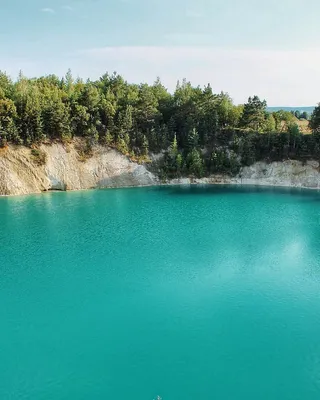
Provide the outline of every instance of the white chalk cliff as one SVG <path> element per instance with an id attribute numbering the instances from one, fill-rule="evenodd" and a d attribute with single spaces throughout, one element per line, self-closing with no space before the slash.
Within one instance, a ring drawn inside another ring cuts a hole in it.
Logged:
<path id="1" fill-rule="evenodd" d="M 100 146 L 95 147 L 92 157 L 84 160 L 80 156 L 74 143 L 67 146 L 57 143 L 49 145 L 41 145 L 40 149 L 46 156 L 46 161 L 44 165 L 37 165 L 32 156 L 30 149 L 22 146 L 10 146 L 0 151 L 0 195 L 18 195 L 32 193 L 38 193 L 50 190 L 77 190 L 93 188 L 133 186 L 141 186 L 157 184 L 159 180 L 142 165 L 133 162 L 115 150 Z"/>
<path id="2" fill-rule="evenodd" d="M 133 162 L 115 150 L 100 146 L 96 146 L 91 157 L 85 160 L 81 158 L 75 142 L 66 146 L 60 143 L 41 145 L 40 149 L 46 156 L 46 161 L 44 165 L 38 165 L 33 158 L 30 149 L 22 146 L 11 146 L 0 150 L 0 195 L 17 195 L 41 192 L 51 190 L 77 190 L 95 188 L 141 186 L 156 185 L 160 184 L 159 179 L 144 166 Z M 273 162 L 268 164 L 264 162 L 258 162 L 249 167 L 244 167 L 236 177 L 230 177 L 219 174 L 200 179 L 184 178 L 171 180 L 168 184 L 239 184 L 300 187 L 320 189 L 320 182 L 319 161 L 309 161 L 304 165 L 298 161 L 287 160 L 282 162 Z"/>

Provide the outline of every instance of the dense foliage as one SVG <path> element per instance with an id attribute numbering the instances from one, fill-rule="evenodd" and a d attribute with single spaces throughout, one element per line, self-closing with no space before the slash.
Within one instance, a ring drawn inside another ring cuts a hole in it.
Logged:
<path id="1" fill-rule="evenodd" d="M 46 141 L 58 140 L 67 142 L 76 136 L 86 139 L 88 151 L 96 143 L 112 146 L 131 157 L 147 161 L 149 153 L 164 153 L 159 170 L 164 177 L 178 176 L 185 174 L 200 176 L 214 172 L 236 173 L 242 165 L 249 165 L 258 160 L 279 160 L 287 158 L 298 158 L 303 160 L 320 156 L 320 105 L 311 116 L 310 125 L 313 135 L 302 135 L 299 128 L 298 121 L 309 116 L 283 111 L 270 113 L 266 111 L 267 104 L 256 96 L 249 98 L 245 105 L 234 105 L 228 93 L 215 94 L 209 84 L 203 88 L 193 86 L 185 80 L 177 84 L 175 92 L 171 95 L 157 78 L 153 85 L 141 84 L 130 84 L 117 74 L 105 74 L 99 80 L 83 82 L 80 78 L 74 80 L 69 70 L 65 77 L 61 79 L 54 75 L 27 80 L 21 73 L 15 83 L 4 73 L 0 73 L 0 145 L 5 146 L 7 142 L 31 146 Z"/>

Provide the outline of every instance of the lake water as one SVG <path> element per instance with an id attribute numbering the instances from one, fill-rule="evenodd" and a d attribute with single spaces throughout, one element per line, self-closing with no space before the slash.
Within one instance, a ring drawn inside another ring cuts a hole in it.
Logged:
<path id="1" fill-rule="evenodd" d="M 191 188 L 164 187 L 108 190 L 52 194 L 0 199 L 0 400 L 154 400 L 158 394 L 164 400 L 200 400 L 204 399 L 233 400 L 319 400 L 320 394 L 320 196 L 317 192 L 223 187 Z"/>

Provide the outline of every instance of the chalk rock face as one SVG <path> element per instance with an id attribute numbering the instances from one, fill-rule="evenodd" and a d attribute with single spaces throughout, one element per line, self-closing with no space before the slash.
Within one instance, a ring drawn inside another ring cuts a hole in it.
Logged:
<path id="1" fill-rule="evenodd" d="M 41 192 L 51 190 L 75 190 L 96 188 L 140 186 L 155 185 L 161 184 L 159 179 L 144 166 L 130 161 L 127 157 L 112 149 L 100 146 L 94 146 L 92 157 L 85 159 L 79 155 L 79 147 L 82 142 L 78 139 L 66 146 L 60 143 L 54 143 L 50 145 L 41 144 L 40 151 L 44 153 L 46 162 L 43 166 L 36 163 L 29 148 L 11 145 L 5 149 L 0 149 L 0 195 L 17 195 Z M 243 167 L 237 176 L 231 177 L 221 174 L 216 174 L 200 179 L 185 177 L 170 180 L 165 184 L 178 185 L 203 184 L 238 184 L 276 186 L 284 186 L 320 189 L 320 170 L 318 161 L 308 161 L 305 165 L 298 161 L 288 160 L 281 162 L 258 162 L 248 167 Z"/>
<path id="2" fill-rule="evenodd" d="M 262 185 L 283 186 L 314 188 L 320 188 L 320 182 L 319 163 L 316 161 L 308 161 L 304 166 L 300 161 L 288 160 L 281 162 L 275 162 L 268 164 L 263 162 L 259 162 L 249 167 L 243 167 L 237 179 L 237 183 L 248 184 Z"/>
<path id="3" fill-rule="evenodd" d="M 94 188 L 131 186 L 141 186 L 158 184 L 158 179 L 142 165 L 133 162 L 115 150 L 100 146 L 96 146 L 91 157 L 85 160 L 80 158 L 76 141 L 66 147 L 59 143 L 48 145 L 41 145 L 40 149 L 46 156 L 46 161 L 44 165 L 38 165 L 32 157 L 30 149 L 22 146 L 10 146 L 0 151 L 0 195 L 17 195 L 40 192 L 50 190 L 76 190 Z"/>
<path id="4" fill-rule="evenodd" d="M 48 178 L 50 182 L 50 190 L 54 190 L 65 191 L 66 189 L 66 184 L 60 180 L 52 176 L 48 176 Z"/>
<path id="5" fill-rule="evenodd" d="M 311 188 L 320 189 L 320 183 L 319 162 L 315 161 L 308 161 L 304 166 L 300 161 L 286 160 L 288 161 L 267 163 L 263 162 L 258 162 L 248 167 L 243 167 L 238 175 L 234 177 L 230 177 L 222 174 L 214 174 L 208 177 L 199 179 L 195 178 L 185 178 L 173 179 L 168 184 L 177 185 L 202 184 L 229 184 L 250 185 L 271 186 L 292 187 Z"/>

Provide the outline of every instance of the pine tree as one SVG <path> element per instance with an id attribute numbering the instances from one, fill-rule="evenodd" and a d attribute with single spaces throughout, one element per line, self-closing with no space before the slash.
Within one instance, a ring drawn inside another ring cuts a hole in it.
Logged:
<path id="1" fill-rule="evenodd" d="M 15 120 L 17 116 L 16 108 L 14 102 L 11 100 L 3 98 L 2 100 L 0 97 L 0 146 L 5 146 L 9 140 L 10 141 L 19 142 L 17 129 L 15 124 Z"/>
<path id="2" fill-rule="evenodd" d="M 261 101 L 257 95 L 253 97 L 249 97 L 248 102 L 244 106 L 243 113 L 240 122 L 241 127 L 250 129 L 258 131 L 262 129 L 265 123 L 266 113 L 266 108 L 267 104 L 265 100 Z"/>
<path id="3" fill-rule="evenodd" d="M 197 131 L 194 127 L 193 129 L 189 131 L 187 139 L 187 148 L 190 152 L 190 150 L 198 148 L 199 138 L 199 136 Z"/>
<path id="4" fill-rule="evenodd" d="M 196 176 L 200 178 L 203 175 L 204 171 L 204 166 L 202 158 L 198 150 L 194 149 L 188 154 L 187 161 L 188 169 L 191 174 Z"/>

